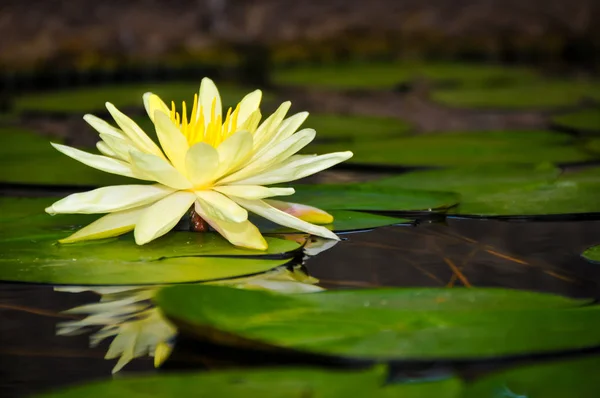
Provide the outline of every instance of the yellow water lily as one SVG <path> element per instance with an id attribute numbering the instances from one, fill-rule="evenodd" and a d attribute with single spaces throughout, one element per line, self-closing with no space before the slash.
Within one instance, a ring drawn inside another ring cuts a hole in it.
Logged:
<path id="1" fill-rule="evenodd" d="M 49 214 L 70 213 L 109 213 L 61 241 L 66 243 L 117 236 L 133 230 L 136 244 L 143 245 L 169 232 L 193 205 L 197 214 L 234 245 L 261 250 L 267 249 L 267 243 L 257 228 L 248 219 L 248 211 L 281 225 L 330 239 L 338 239 L 336 235 L 324 227 L 312 224 L 328 224 L 334 219 L 322 210 L 291 203 L 271 200 L 267 198 L 294 194 L 294 188 L 272 187 L 267 185 L 284 183 L 306 177 L 350 158 L 352 152 L 340 152 L 321 155 L 296 155 L 316 137 L 313 129 L 297 130 L 307 117 L 308 112 L 301 112 L 285 118 L 291 103 L 286 101 L 271 115 L 261 123 L 260 103 L 262 95 L 260 90 L 251 92 L 223 117 L 220 94 L 212 80 L 204 78 L 189 114 L 184 102 L 179 113 L 173 102 L 169 108 L 156 94 L 146 93 L 143 97 L 144 106 L 154 125 L 160 146 L 155 143 L 137 124 L 110 103 L 105 104 L 119 129 L 92 115 L 85 115 L 84 119 L 99 133 L 101 140 L 96 145 L 102 155 L 93 154 L 60 144 L 51 144 L 60 152 L 87 165 L 106 172 L 157 183 L 150 184 L 110 186 L 68 196 L 45 209 Z"/>

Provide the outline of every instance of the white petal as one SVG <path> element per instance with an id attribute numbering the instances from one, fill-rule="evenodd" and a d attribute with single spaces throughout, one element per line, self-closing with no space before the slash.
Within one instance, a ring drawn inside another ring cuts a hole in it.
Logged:
<path id="1" fill-rule="evenodd" d="M 147 208 L 147 206 L 137 208 L 113 213 L 104 216 L 76 232 L 70 236 L 59 241 L 61 243 L 71 243 L 86 240 L 91 240 L 107 238 L 121 235 L 134 229 L 136 223 L 141 215 Z"/>
<path id="2" fill-rule="evenodd" d="M 207 190 L 205 191 L 196 191 L 201 206 L 210 217 L 232 222 L 237 223 L 247 220 L 248 216 L 247 211 L 225 195 L 211 190 Z"/>
<path id="3" fill-rule="evenodd" d="M 76 213 L 86 214 L 103 213 L 121 211 L 152 203 L 172 193 L 174 190 L 165 186 L 156 184 L 157 185 L 133 185 L 111 186 L 101 188 L 86 192 L 73 194 L 66 197 L 56 202 L 46 209 L 47 213 L 52 214 L 65 213 L 63 214 Z"/>
<path id="4" fill-rule="evenodd" d="M 137 173 L 167 186 L 177 189 L 187 189 L 192 188 L 192 184 L 166 160 L 157 156 L 137 151 L 130 151 L 131 161 L 131 166 Z"/>
<path id="5" fill-rule="evenodd" d="M 288 111 L 292 103 L 288 101 L 281 104 L 279 108 L 260 125 L 254 134 L 254 149 L 259 150 L 263 145 L 268 144 L 273 136 L 278 130 L 280 125 Z"/>
<path id="6" fill-rule="evenodd" d="M 99 152 L 106 156 L 116 158 L 119 156 L 105 143 L 107 142 L 99 141 L 95 144 Z"/>
<path id="7" fill-rule="evenodd" d="M 167 114 L 157 110 L 155 113 L 154 117 L 156 132 L 162 147 L 165 153 L 175 167 L 183 173 L 185 169 L 185 158 L 189 147 L 186 137 L 181 132 L 173 123 Z"/>
<path id="8" fill-rule="evenodd" d="M 248 159 L 253 147 L 253 141 L 252 134 L 247 131 L 238 131 L 228 138 L 217 147 L 219 162 L 219 168 L 215 177 L 217 178 L 236 169 L 241 164 Z"/>
<path id="9" fill-rule="evenodd" d="M 222 105 L 220 95 L 218 90 L 215 84 L 211 79 L 207 78 L 203 78 L 201 82 L 199 93 L 199 105 L 201 105 L 203 110 L 205 125 L 207 125 L 212 119 L 212 111 L 213 103 L 215 103 L 214 112 L 215 119 L 217 116 L 222 114 Z M 199 106 L 198 111 L 199 113 L 200 108 Z M 199 116 L 198 113 L 196 120 Z"/>
<path id="10" fill-rule="evenodd" d="M 53 147 L 62 153 L 88 166 L 110 173 L 128 177 L 139 178 L 133 171 L 131 167 L 127 163 L 105 156 L 92 154 L 67 146 L 54 143 L 50 143 Z"/>
<path id="11" fill-rule="evenodd" d="M 265 152 L 262 156 L 251 163 L 246 165 L 238 171 L 223 179 L 219 182 L 225 184 L 250 177 L 266 170 L 271 166 L 286 160 L 311 142 L 314 138 L 316 134 L 315 130 L 311 129 L 304 129 L 288 138 Z"/>
<path id="12" fill-rule="evenodd" d="M 192 146 L 188 151 L 185 157 L 185 165 L 188 178 L 194 187 L 201 188 L 213 180 L 219 167 L 219 156 L 217 151 L 211 145 L 201 142 Z"/>
<path id="13" fill-rule="evenodd" d="M 339 238 L 331 231 L 323 227 L 314 225 L 299 219 L 289 214 L 275 208 L 260 200 L 249 200 L 238 198 L 234 198 L 235 201 L 243 207 L 256 214 L 280 225 L 306 232 L 318 236 L 330 239 L 339 240 Z"/>
<path id="14" fill-rule="evenodd" d="M 107 102 L 106 107 L 116 122 L 123 131 L 123 132 L 139 150 L 156 155 L 156 156 L 163 157 L 163 155 L 160 149 L 146 134 L 133 120 L 121 112 L 111 103 Z"/>
<path id="15" fill-rule="evenodd" d="M 256 90 L 246 95 L 240 102 L 239 105 L 240 106 L 237 120 L 238 122 L 236 128 L 238 128 L 244 124 L 250 115 L 254 112 L 259 108 L 262 96 L 261 90 Z"/>
<path id="16" fill-rule="evenodd" d="M 315 207 L 297 203 L 287 202 L 276 200 L 265 200 L 266 203 L 276 208 L 302 220 L 313 224 L 324 225 L 332 223 L 334 220 L 333 216 L 325 211 Z"/>
<path id="17" fill-rule="evenodd" d="M 193 193 L 180 191 L 172 194 L 166 197 L 149 207 L 141 216 L 136 225 L 134 233 L 136 244 L 142 245 L 151 241 L 167 233 L 179 222 L 181 218 L 189 209 L 196 199 L 196 197 Z"/>
<path id="18" fill-rule="evenodd" d="M 265 240 L 258 229 L 252 223 L 247 220 L 239 223 L 228 222 L 217 218 L 213 218 L 207 213 L 199 202 L 196 202 L 195 207 L 196 212 L 222 236 L 234 245 L 247 248 L 259 250 L 266 250 L 268 246 Z"/>
<path id="19" fill-rule="evenodd" d="M 143 100 L 145 109 L 150 119 L 154 122 L 155 120 L 154 116 L 156 111 L 160 111 L 168 115 L 169 115 L 170 111 L 168 107 L 160 98 L 160 97 L 150 92 L 148 92 L 143 95 Z"/>
<path id="20" fill-rule="evenodd" d="M 272 188 L 255 185 L 237 185 L 233 186 L 219 186 L 211 188 L 228 196 L 234 196 L 251 200 L 262 199 L 275 196 L 282 196 L 291 195 L 296 191 L 292 188 Z"/>
<path id="21" fill-rule="evenodd" d="M 264 145 L 266 146 L 260 149 L 268 149 L 273 146 L 293 135 L 296 131 L 304 122 L 307 118 L 309 114 L 308 112 L 300 112 L 282 121 L 281 125 L 269 142 Z"/>
<path id="22" fill-rule="evenodd" d="M 309 155 L 297 155 L 280 164 L 272 166 L 271 169 L 264 172 L 248 178 L 228 183 L 235 185 L 267 185 L 292 181 L 306 177 L 333 166 L 346 160 L 353 156 L 352 152 L 346 151 L 327 154 L 317 156 Z"/>
<path id="23" fill-rule="evenodd" d="M 122 131 L 112 126 L 105 121 L 91 114 L 87 114 L 82 118 L 99 133 L 106 134 L 119 138 L 123 138 L 125 137 Z"/>

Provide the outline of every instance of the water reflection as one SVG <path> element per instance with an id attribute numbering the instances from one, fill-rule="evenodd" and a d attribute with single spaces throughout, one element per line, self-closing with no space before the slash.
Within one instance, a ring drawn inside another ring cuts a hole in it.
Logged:
<path id="1" fill-rule="evenodd" d="M 158 367 L 168 358 L 172 350 L 177 331 L 174 325 L 165 318 L 150 300 L 166 284 L 154 286 L 82 287 L 55 287 L 55 291 L 65 293 L 93 292 L 100 297 L 99 301 L 78 306 L 62 312 L 66 314 L 85 316 L 80 319 L 58 322 L 56 334 L 62 336 L 72 336 L 90 332 L 90 347 L 94 348 L 106 339 L 113 339 L 104 358 L 110 360 L 119 358 L 111 373 L 118 372 L 133 359 L 149 356 L 154 358 L 154 366 Z M 280 267 L 266 273 L 247 277 L 208 282 L 208 284 L 224 285 L 244 289 L 264 289 L 287 293 L 303 293 L 319 291 L 323 289 L 315 284 L 319 281 L 308 275 L 302 265 Z M 338 242 L 315 238 L 308 242 L 304 250 L 306 259 L 334 246 Z"/>

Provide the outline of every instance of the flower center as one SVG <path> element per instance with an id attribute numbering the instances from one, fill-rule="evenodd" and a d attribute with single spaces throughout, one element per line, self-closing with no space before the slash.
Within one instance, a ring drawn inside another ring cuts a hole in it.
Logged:
<path id="1" fill-rule="evenodd" d="M 182 104 L 181 116 L 176 110 L 175 103 L 171 103 L 170 119 L 180 130 L 187 140 L 190 146 L 200 142 L 204 142 L 216 148 L 227 138 L 237 131 L 238 119 L 240 105 L 238 104 L 234 111 L 230 106 L 227 112 L 224 122 L 222 122 L 222 116 L 220 112 L 217 115 L 216 104 L 216 98 L 213 99 L 210 114 L 210 119 L 206 120 L 203 106 L 198 104 L 198 95 L 194 95 L 194 103 L 189 118 L 188 118 L 185 100 Z"/>

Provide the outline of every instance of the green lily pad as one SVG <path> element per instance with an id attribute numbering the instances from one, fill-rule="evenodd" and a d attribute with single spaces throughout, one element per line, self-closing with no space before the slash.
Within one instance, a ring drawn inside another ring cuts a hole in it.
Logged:
<path id="1" fill-rule="evenodd" d="M 523 216 L 568 215 L 591 213 L 600 213 L 600 204 L 597 200 L 598 192 L 600 192 L 600 168 L 594 168 L 584 171 L 564 174 L 554 181 L 526 184 L 506 189 L 483 191 L 466 196 L 459 206 L 451 210 L 451 213 L 463 216 L 471 215 L 478 216 Z"/>
<path id="2" fill-rule="evenodd" d="M 30 111 L 41 112 L 81 114 L 105 109 L 105 102 L 109 101 L 119 108 L 134 107 L 143 109 L 142 96 L 145 92 L 154 92 L 170 105 L 170 101 L 175 101 L 179 108 L 182 100 L 188 102 L 193 101 L 194 93 L 198 92 L 200 80 L 198 83 L 190 82 L 171 82 L 132 84 L 95 87 L 88 87 L 28 94 L 16 98 L 14 102 L 14 109 L 17 113 Z M 226 103 L 240 100 L 250 90 L 228 85 L 219 85 L 219 90 Z"/>
<path id="3" fill-rule="evenodd" d="M 443 63 L 434 63 L 430 64 L 398 62 L 376 63 L 353 63 L 282 68 L 274 71 L 273 80 L 276 84 L 315 87 L 350 89 L 372 88 L 377 89 L 391 88 L 400 83 L 404 83 L 417 78 L 422 78 L 438 82 L 455 82 L 462 86 L 486 87 L 497 82 L 505 84 L 515 84 L 538 80 L 537 75 L 529 69 L 475 64 Z"/>
<path id="4" fill-rule="evenodd" d="M 301 128 L 312 128 L 316 130 L 317 134 L 314 142 L 341 141 L 368 141 L 376 138 L 391 137 L 396 137 L 407 134 L 410 130 L 411 126 L 409 124 L 398 119 L 391 118 L 351 115 L 320 114 L 311 113 Z"/>
<path id="5" fill-rule="evenodd" d="M 344 149 L 354 151 L 354 156 L 347 162 L 361 164 L 423 166 L 454 166 L 477 165 L 492 163 L 532 163 L 553 162 L 557 163 L 578 162 L 591 159 L 592 155 L 578 148 L 573 137 L 565 134 L 543 131 L 484 131 L 480 132 L 456 133 L 440 133 L 433 135 L 424 135 L 402 138 L 349 143 Z M 306 153 L 320 153 L 337 151 L 341 148 L 336 144 L 308 146 Z"/>
<path id="6" fill-rule="evenodd" d="M 438 170 L 416 171 L 370 183 L 375 187 L 389 187 L 403 189 L 409 187 L 421 189 L 438 189 L 457 192 L 461 197 L 459 205 L 449 210 L 449 214 L 465 216 L 533 216 L 600 212 L 600 205 L 594 200 L 600 187 L 600 167 L 574 173 L 569 173 L 559 177 L 560 169 L 548 164 L 538 165 L 492 165 L 470 166 Z"/>
<path id="7" fill-rule="evenodd" d="M 590 247 L 587 249 L 582 253 L 582 257 L 589 261 L 593 263 L 600 263 L 600 245 L 597 245 Z"/>
<path id="8" fill-rule="evenodd" d="M 70 158 L 57 151 L 50 145 L 50 141 L 59 142 L 61 141 L 44 137 L 30 130 L 5 127 L 0 129 L 0 167 L 3 171 L 0 175 L 0 183 L 7 183 L 61 185 L 79 185 L 83 186 L 98 185 L 112 185 L 138 183 L 138 180 L 128 178 L 100 171 L 85 165 Z M 93 153 L 98 153 L 94 150 L 89 151 Z"/>
<path id="9" fill-rule="evenodd" d="M 432 94 L 433 100 L 453 106 L 476 108 L 503 108 L 507 109 L 526 108 L 545 108 L 572 105 L 585 98 L 599 98 L 600 88 L 600 81 L 572 81 L 566 80 L 556 81 L 552 80 L 546 81 L 540 80 L 527 84 L 500 86 L 494 88 L 486 87 L 451 88 L 435 90 Z"/>
<path id="10" fill-rule="evenodd" d="M 162 311 L 185 331 L 206 339 L 213 339 L 230 344 L 275 347 L 328 355 L 377 360 L 404 359 L 456 359 L 479 358 L 569 350 L 600 345 L 600 337 L 595 328 L 600 320 L 600 306 L 582 306 L 586 301 L 538 293 L 497 289 L 387 289 L 344 291 L 330 291 L 306 295 L 281 296 L 271 292 L 245 291 L 213 286 L 178 286 L 162 289 L 155 298 Z"/>
<path id="11" fill-rule="evenodd" d="M 318 185 L 299 185 L 295 187 L 296 193 L 290 197 L 289 201 L 313 206 L 327 210 L 353 210 L 376 211 L 403 212 L 428 211 L 436 209 L 445 209 L 457 203 L 458 195 L 447 192 L 410 190 L 364 184 L 320 184 Z"/>
<path id="12" fill-rule="evenodd" d="M 408 398 L 427 397 L 456 398 L 463 385 L 456 379 L 451 379 L 421 383 L 417 382 L 384 386 L 382 367 L 364 371 L 336 371 L 305 368 L 301 369 L 290 369 L 234 370 L 217 372 L 127 377 L 68 388 L 64 390 L 42 395 L 46 398 L 91 397 L 104 397 L 108 396 L 138 398 L 153 397 L 184 397 L 188 396 L 205 397 L 221 396 L 225 397 L 304 398 L 332 398 L 363 397 L 368 398 L 399 397 Z"/>
<path id="13" fill-rule="evenodd" d="M 556 116 L 552 119 L 553 123 L 561 127 L 565 127 L 569 129 L 585 132 L 600 132 L 600 109 L 596 108 L 594 109 L 588 109 L 576 112 L 569 113 Z"/>
<path id="14" fill-rule="evenodd" d="M 329 229 L 336 232 L 346 232 L 367 230 L 379 227 L 403 224 L 404 225 L 412 225 L 413 221 L 402 218 L 391 217 L 363 212 L 340 210 L 332 210 L 328 212 L 334 217 L 334 223 L 324 226 Z M 289 228 L 283 227 L 262 218 L 258 218 L 250 220 L 264 233 L 298 233 L 298 231 Z"/>
<path id="15" fill-rule="evenodd" d="M 136 245 L 131 233 L 105 240 L 62 245 L 56 241 L 69 235 L 76 229 L 98 218 L 98 215 L 59 215 L 51 217 L 43 212 L 43 203 L 48 203 L 49 199 L 25 199 L 3 198 L 0 203 L 3 214 L 11 214 L 0 219 L 0 280 L 41 283 L 87 285 L 125 285 L 174 283 L 211 280 L 248 275 L 266 271 L 289 262 L 300 248 L 300 244 L 293 241 L 266 237 L 270 249 L 264 252 L 237 248 L 216 233 L 203 234 L 174 231 L 144 246 Z M 17 208 L 17 213 L 8 213 Z"/>
<path id="16" fill-rule="evenodd" d="M 538 397 L 549 398 L 580 397 L 587 397 L 591 398 L 600 396 L 600 383 L 597 378 L 600 371 L 600 357 L 595 356 L 586 358 L 566 360 L 514 368 L 484 377 L 472 383 L 465 388 L 462 397 L 467 398 L 496 397 L 527 397 L 534 398 Z"/>

